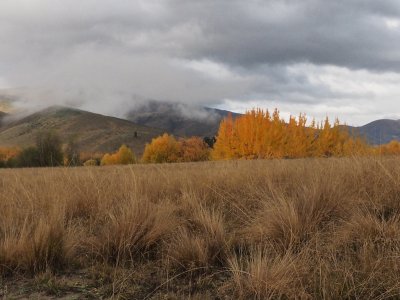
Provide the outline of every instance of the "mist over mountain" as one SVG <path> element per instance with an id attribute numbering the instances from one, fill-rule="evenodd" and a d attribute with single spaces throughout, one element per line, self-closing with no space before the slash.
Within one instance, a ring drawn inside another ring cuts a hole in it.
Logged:
<path id="1" fill-rule="evenodd" d="M 44 130 L 53 130 L 58 132 L 65 143 L 71 138 L 76 139 L 81 151 L 92 152 L 109 152 L 114 151 L 122 144 L 126 144 L 134 150 L 137 155 L 141 155 L 146 144 L 154 138 L 166 132 L 179 137 L 199 136 L 204 137 L 216 136 L 221 120 L 231 112 L 219 109 L 202 107 L 178 103 L 167 103 L 156 101 L 149 101 L 148 103 L 128 112 L 125 119 L 108 116 L 77 109 L 60 106 L 53 106 L 24 117 L 0 111 L 0 147 L 26 147 L 34 144 L 37 134 Z M 400 140 L 400 120 L 381 119 L 359 127 L 348 127 L 350 131 L 365 137 L 368 143 L 372 145 L 386 144 L 393 140 Z M 240 114 L 232 113 L 234 118 Z"/>
<path id="2" fill-rule="evenodd" d="M 233 113 L 225 110 L 221 110 L 213 108 L 203 107 L 179 103 L 168 103 L 156 101 L 151 101 L 146 104 L 139 107 L 131 111 L 127 114 L 126 118 L 138 124 L 156 128 L 161 128 L 174 135 L 179 136 L 192 136 L 211 137 L 217 134 L 220 122 L 224 118 L 230 113 L 235 117 L 240 114 Z"/>
<path id="3" fill-rule="evenodd" d="M 121 117 L 146 99 L 156 99 L 241 112 L 253 107 L 279 107 L 283 115 L 305 113 L 322 120 L 327 114 L 331 120 L 338 116 L 343 122 L 358 126 L 374 120 L 400 115 L 398 100 L 400 96 L 400 62 L 397 51 L 400 47 L 400 2 L 392 0 L 384 1 L 242 1 L 222 0 L 218 1 L 100 0 L 77 1 L 30 0 L 16 1 L 0 1 L 0 93 L 17 100 L 19 107 L 34 109 L 60 105 Z"/>
<path id="4" fill-rule="evenodd" d="M 138 124 L 163 129 L 177 136 L 199 136 L 203 137 L 216 135 L 221 121 L 224 118 L 230 113 L 235 117 L 241 115 L 229 111 L 178 103 L 168 103 L 156 101 L 151 101 L 126 114 L 126 118 Z M 379 145 L 388 143 L 393 140 L 400 140 L 400 120 L 381 119 L 374 121 L 362 126 L 348 126 L 349 130 L 365 138 L 370 145 Z"/>

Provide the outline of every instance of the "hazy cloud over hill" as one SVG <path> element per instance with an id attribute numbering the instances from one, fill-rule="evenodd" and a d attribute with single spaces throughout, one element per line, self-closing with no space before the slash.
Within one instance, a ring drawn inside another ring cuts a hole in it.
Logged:
<path id="1" fill-rule="evenodd" d="M 151 99 L 199 104 L 240 111 L 253 106 L 278 107 L 285 113 L 303 111 L 318 117 L 337 116 L 351 124 L 357 124 L 383 117 L 399 117 L 400 81 L 400 3 L 396 1 L 354 0 L 323 1 L 311 0 L 297 1 L 175 0 L 1 0 L 0 8 L 0 88 L 3 94 L 16 96 L 20 104 L 29 107 L 46 106 L 50 104 L 68 104 L 103 113 L 122 114 L 136 103 Z"/>

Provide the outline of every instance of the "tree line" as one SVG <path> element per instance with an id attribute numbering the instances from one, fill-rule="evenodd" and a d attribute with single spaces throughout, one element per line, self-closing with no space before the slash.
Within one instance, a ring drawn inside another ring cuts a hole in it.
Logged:
<path id="1" fill-rule="evenodd" d="M 115 153 L 100 153 L 80 152 L 76 140 L 71 137 L 64 146 L 61 139 L 57 133 L 53 131 L 43 131 L 36 136 L 35 145 L 21 149 L 15 148 L 0 148 L 0 168 L 42 167 L 67 166 L 93 166 L 120 165 L 140 163 L 184 162 L 209 160 L 210 156 L 210 147 L 208 143 L 213 143 L 214 139 L 206 140 L 198 137 L 184 138 L 176 138 L 171 135 L 165 134 L 159 137 L 153 139 L 151 143 L 146 145 L 144 153 L 141 159 L 137 159 L 136 154 L 126 145 L 122 145 Z"/>
<path id="2" fill-rule="evenodd" d="M 129 146 L 123 145 L 114 153 L 100 153 L 80 152 L 76 139 L 70 137 L 65 146 L 55 131 L 44 131 L 39 133 L 36 138 L 35 145 L 21 150 L 14 148 L 0 148 L 0 167 L 31 167 L 112 165 L 142 163 L 159 163 L 192 162 L 212 160 L 293 158 L 318 157 L 337 157 L 357 155 L 400 155 L 400 145 L 399 141 L 393 141 L 388 144 L 379 146 L 371 146 L 361 137 L 351 132 L 336 119 L 333 123 L 327 118 L 322 122 L 312 120 L 308 123 L 307 117 L 302 113 L 297 117 L 290 116 L 288 123 L 281 117 L 279 112 L 276 108 L 272 113 L 259 109 L 253 109 L 240 116 L 233 118 L 231 114 L 221 121 L 218 132 L 217 137 L 207 137 L 203 139 L 199 137 L 177 138 L 166 133 L 154 139 L 146 145 L 142 156 L 139 160 Z"/>
<path id="3" fill-rule="evenodd" d="M 307 118 L 304 114 L 300 114 L 297 118 L 290 115 L 289 122 L 285 122 L 281 117 L 277 109 L 272 113 L 259 109 L 254 109 L 234 119 L 230 115 L 221 122 L 212 154 L 212 158 L 216 160 L 223 159 L 252 159 L 259 158 L 263 159 L 276 158 L 289 158 L 322 157 L 357 155 L 367 154 L 371 148 L 365 140 L 355 134 L 351 134 L 345 126 L 341 125 L 337 119 L 332 124 L 327 117 L 323 122 L 317 123 L 314 119 L 307 125 Z"/>
<path id="4" fill-rule="evenodd" d="M 216 137 L 200 139 L 195 137 L 187 139 L 177 139 L 167 134 L 157 138 L 147 145 L 142 158 L 142 162 L 147 163 L 180 162 L 214 160 L 249 159 L 270 159 L 318 157 L 337 157 L 367 155 L 400 155 L 400 144 L 397 140 L 385 145 L 375 146 L 369 145 L 365 138 L 361 137 L 355 132 L 350 132 L 347 126 L 340 123 L 337 118 L 333 123 L 327 118 L 321 122 L 316 122 L 314 118 L 309 122 L 305 114 L 300 114 L 297 118 L 290 115 L 288 123 L 280 116 L 280 112 L 276 108 L 272 113 L 259 109 L 253 109 L 240 116 L 233 118 L 231 114 L 222 120 Z"/>
<path id="5" fill-rule="evenodd" d="M 19 150 L 13 147 L 12 155 L 10 155 L 10 151 L 6 148 L 0 149 L 0 167 L 45 167 L 58 166 L 64 163 L 64 154 L 60 137 L 53 131 L 44 131 L 36 136 L 35 145 Z M 72 162 L 73 158 L 73 155 L 70 150 L 68 145 L 65 154 L 65 158 Z"/>

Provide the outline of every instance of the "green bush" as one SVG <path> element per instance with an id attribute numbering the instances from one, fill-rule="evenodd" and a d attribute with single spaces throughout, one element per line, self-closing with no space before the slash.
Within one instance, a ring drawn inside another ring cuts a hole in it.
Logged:
<path id="1" fill-rule="evenodd" d="M 95 166 L 99 165 L 98 161 L 94 159 L 90 159 L 86 161 L 82 164 L 85 166 Z"/>
<path id="2" fill-rule="evenodd" d="M 20 167 L 38 167 L 41 165 L 40 162 L 40 155 L 38 149 L 35 147 L 29 147 L 24 149 L 19 153 L 15 159 L 15 166 Z"/>
<path id="3" fill-rule="evenodd" d="M 53 131 L 43 131 L 38 134 L 36 138 L 36 146 L 39 153 L 39 160 L 40 166 L 46 167 L 47 166 L 58 166 L 63 165 L 63 158 L 62 145 L 60 137 Z"/>

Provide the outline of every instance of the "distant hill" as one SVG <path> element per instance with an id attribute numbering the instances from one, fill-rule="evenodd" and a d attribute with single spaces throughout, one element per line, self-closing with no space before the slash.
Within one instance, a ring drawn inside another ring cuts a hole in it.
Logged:
<path id="1" fill-rule="evenodd" d="M 145 105 L 129 112 L 126 118 L 138 124 L 156 128 L 160 128 L 177 136 L 212 136 L 216 135 L 221 120 L 227 116 L 230 112 L 228 111 L 210 108 L 196 107 L 185 104 L 171 103 L 166 103 L 155 101 L 151 101 Z M 360 127 L 354 127 L 348 126 L 349 130 L 366 138 L 368 142 L 373 145 L 386 144 L 393 140 L 400 140 L 400 120 L 390 120 L 384 119 L 375 121 Z M 234 117 L 241 114 L 231 113 Z"/>
<path id="2" fill-rule="evenodd" d="M 190 136 L 211 137 L 217 133 L 221 120 L 227 116 L 230 112 L 228 111 L 211 108 L 200 107 L 177 103 L 165 103 L 156 101 L 152 101 L 130 112 L 129 112 L 126 118 L 135 123 L 156 128 L 160 128 L 177 136 L 186 137 Z M 232 113 L 234 117 L 240 114 Z"/>
<path id="3" fill-rule="evenodd" d="M 5 96 L 0 93 L 0 112 L 7 113 L 11 112 L 13 110 L 13 106 L 12 102 L 13 102 L 12 98 Z"/>
<path id="4" fill-rule="evenodd" d="M 228 111 L 210 108 L 199 107 L 191 106 L 186 104 L 170 103 L 164 103 L 156 101 L 152 101 L 147 104 L 132 111 L 128 114 L 126 118 L 138 124 L 163 129 L 177 136 L 211 136 L 216 135 L 221 120 L 227 116 L 230 112 Z M 348 127 L 350 131 L 358 134 L 366 138 L 367 142 L 374 145 L 386 144 L 393 140 L 400 140 L 400 120 L 393 120 L 384 119 L 377 120 L 363 126 L 357 127 Z M 239 116 L 241 114 L 232 113 L 233 117 Z"/>
<path id="5" fill-rule="evenodd" d="M 400 120 L 380 119 L 382 120 L 377 120 L 360 127 L 350 127 L 348 128 L 363 137 L 365 137 L 368 142 L 372 145 L 379 145 L 388 143 L 393 140 L 397 140 L 400 141 Z"/>
<path id="6" fill-rule="evenodd" d="M 0 111 L 0 126 L 2 126 L 2 125 L 3 120 L 8 114 L 2 111 Z"/>
<path id="7" fill-rule="evenodd" d="M 0 128 L 0 146 L 15 146 L 24 147 L 34 144 L 36 135 L 43 130 L 53 130 L 57 131 L 65 142 L 71 137 L 75 136 L 81 151 L 99 152 L 114 151 L 122 144 L 126 144 L 132 148 L 138 156 L 142 154 L 145 144 L 153 138 L 162 134 L 164 130 L 135 124 L 129 121 L 113 117 L 106 116 L 81 110 L 63 107 L 51 107 L 42 111 L 35 113 L 17 121 L 8 124 Z"/>
<path id="8" fill-rule="evenodd" d="M 14 146 L 25 147 L 34 144 L 36 135 L 41 131 L 50 129 L 58 131 L 65 143 L 71 137 L 75 137 L 82 151 L 95 152 L 107 152 L 114 151 L 122 144 L 126 144 L 132 148 L 137 155 L 141 155 L 144 149 L 145 144 L 151 141 L 151 139 L 166 132 L 179 136 L 193 136 L 210 137 L 216 135 L 221 120 L 231 112 L 210 108 L 193 107 L 188 105 L 156 102 L 154 101 L 131 112 L 127 116 L 128 120 L 102 115 L 81 110 L 64 107 L 51 107 L 42 111 L 35 113 L 17 121 L 1 125 L 7 113 L 0 111 L 0 146 Z M 349 130 L 356 132 L 362 136 L 365 136 L 368 142 L 373 145 L 385 144 L 395 139 L 400 141 L 400 120 L 384 120 L 375 121 L 360 127 L 349 127 Z M 234 117 L 240 114 L 231 113 Z"/>

